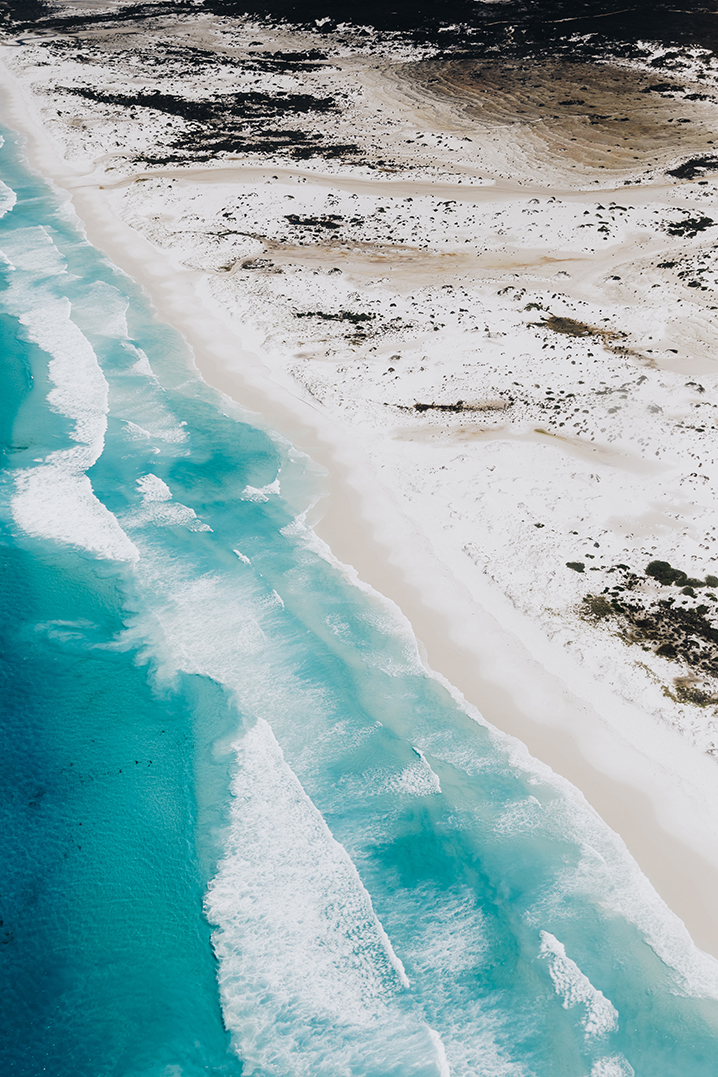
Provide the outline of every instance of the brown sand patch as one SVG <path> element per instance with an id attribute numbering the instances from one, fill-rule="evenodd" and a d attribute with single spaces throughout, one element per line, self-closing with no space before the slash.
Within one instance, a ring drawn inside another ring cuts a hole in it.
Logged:
<path id="1" fill-rule="evenodd" d="M 475 59 L 427 60 L 386 69 L 385 78 L 428 120 L 433 110 L 454 113 L 454 124 L 470 134 L 470 129 L 512 128 L 511 137 L 522 136 L 529 153 L 566 171 L 588 175 L 602 169 L 613 173 L 668 169 L 682 159 L 712 154 L 718 102 L 708 95 L 705 100 L 690 99 L 693 88 L 673 79 L 659 82 L 656 77 L 619 66 L 578 64 L 542 59 L 538 61 L 481 62 Z"/>

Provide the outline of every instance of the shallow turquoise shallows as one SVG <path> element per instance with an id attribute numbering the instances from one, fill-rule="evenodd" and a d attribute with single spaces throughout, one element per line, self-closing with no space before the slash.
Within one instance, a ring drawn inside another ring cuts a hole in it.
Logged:
<path id="1" fill-rule="evenodd" d="M 485 722 L 421 665 L 414 640 L 389 603 L 353 585 L 303 523 L 301 513 L 317 494 L 317 470 L 280 437 L 258 429 L 198 377 L 183 339 L 155 319 L 142 292 L 86 242 L 66 204 L 24 166 L 17 139 L 7 132 L 0 156 L 1 193 L 0 398 L 2 569 L 2 876 L 0 1072 L 11 1077 L 231 1077 L 714 1077 L 718 1070 L 718 965 L 694 949 L 680 923 L 663 907 L 618 840 L 572 789 Z"/>

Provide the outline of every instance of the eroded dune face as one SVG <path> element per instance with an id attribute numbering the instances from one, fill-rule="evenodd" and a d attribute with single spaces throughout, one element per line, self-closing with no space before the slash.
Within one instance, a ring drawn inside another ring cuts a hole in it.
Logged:
<path id="1" fill-rule="evenodd" d="M 695 93 L 695 87 L 685 88 L 677 78 L 668 78 L 610 64 L 588 64 L 545 59 L 501 62 L 461 58 L 425 60 L 386 68 L 383 73 L 388 85 L 427 122 L 463 131 L 468 134 L 504 133 L 524 147 L 527 179 L 533 174 L 532 164 L 582 182 L 590 181 L 596 172 L 641 174 L 669 168 L 680 158 L 710 155 L 714 148 L 718 102 L 711 93 Z"/>

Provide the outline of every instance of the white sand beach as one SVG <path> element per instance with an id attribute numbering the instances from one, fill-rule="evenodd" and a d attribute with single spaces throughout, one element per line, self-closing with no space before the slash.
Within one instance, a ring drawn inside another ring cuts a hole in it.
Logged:
<path id="1" fill-rule="evenodd" d="M 426 662 L 498 728 L 520 739 L 533 755 L 575 785 L 622 839 L 658 892 L 705 951 L 718 955 L 718 648 L 716 374 L 718 182 L 709 164 L 718 105 L 715 71 L 692 56 L 667 82 L 639 65 L 576 66 L 564 72 L 560 102 L 553 73 L 443 63 L 399 43 L 324 35 L 320 60 L 311 34 L 201 16 L 193 20 L 60 38 L 27 38 L 1 48 L 4 122 L 24 135 L 31 164 L 67 193 L 93 244 L 146 288 L 159 315 L 185 334 L 203 377 L 324 469 L 326 494 L 315 506 L 297 506 L 347 571 L 397 605 L 425 650 Z M 356 152 L 292 155 L 278 147 L 184 157 L 168 144 L 195 129 L 159 98 L 210 99 L 232 87 L 284 102 L 301 92 L 336 106 L 302 112 L 296 124 L 319 144 L 360 147 Z M 149 63 L 158 34 L 174 48 L 203 47 L 216 59 L 197 74 L 181 62 Z M 300 56 L 294 72 L 239 61 L 278 54 Z"/>

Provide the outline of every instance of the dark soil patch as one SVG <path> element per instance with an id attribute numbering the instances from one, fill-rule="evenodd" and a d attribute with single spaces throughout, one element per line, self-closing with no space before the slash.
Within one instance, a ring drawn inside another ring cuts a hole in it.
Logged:
<path id="1" fill-rule="evenodd" d="M 273 264 L 270 259 L 258 258 L 246 259 L 241 264 L 241 268 L 248 270 L 260 270 L 272 268 Z"/>
<path id="2" fill-rule="evenodd" d="M 662 94 L 683 92 L 684 87 L 670 83 L 662 82 L 645 87 L 641 92 L 645 94 L 653 92 Z"/>
<path id="3" fill-rule="evenodd" d="M 597 337 L 605 341 L 620 339 L 622 334 L 581 322 L 571 318 L 550 315 L 541 322 L 530 323 L 533 327 L 547 328 L 559 334 L 582 338 L 589 337 Z"/>

